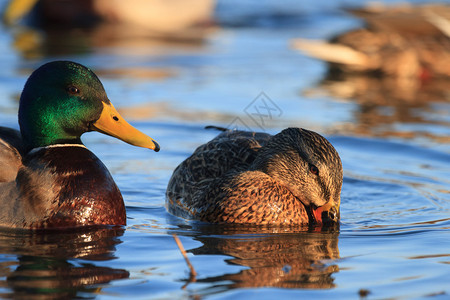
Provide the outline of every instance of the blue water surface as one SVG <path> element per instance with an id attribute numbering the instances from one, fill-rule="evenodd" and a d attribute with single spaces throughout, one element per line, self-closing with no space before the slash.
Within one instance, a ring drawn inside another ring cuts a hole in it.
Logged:
<path id="1" fill-rule="evenodd" d="M 76 31 L 53 36 L 43 30 L 27 32 L 23 27 L 0 27 L 0 125 L 17 128 L 18 98 L 25 81 L 33 69 L 50 60 L 69 59 L 87 65 L 99 75 L 112 102 L 132 124 L 159 142 L 162 148 L 159 154 L 133 147 L 118 140 L 96 133 L 85 134 L 82 141 L 107 165 L 124 197 L 128 218 L 126 227 L 72 232 L 48 233 L 2 230 L 0 234 L 0 297 L 31 299 L 77 298 L 98 299 L 299 299 L 415 299 L 419 298 L 450 299 L 450 112 L 448 98 L 431 100 L 426 104 L 403 103 L 399 106 L 413 118 L 394 118 L 397 106 L 373 104 L 377 107 L 370 115 L 357 98 L 344 98 L 325 92 L 319 84 L 328 70 L 325 63 L 308 57 L 290 47 L 291 38 L 325 39 L 364 24 L 339 8 L 363 5 L 364 1 L 327 1 L 314 3 L 310 1 L 249 1 L 218 1 L 214 13 L 217 27 L 197 41 L 174 41 L 122 38 L 114 43 L 93 38 L 98 32 L 80 34 Z M 205 224 L 181 219 L 168 214 L 164 206 L 166 186 L 174 168 L 199 146 L 218 134 L 203 127 L 210 124 L 276 133 L 288 126 L 306 127 L 325 135 L 340 153 L 344 169 L 344 182 L 341 197 L 341 223 L 339 229 L 305 231 L 301 229 L 232 227 Z M 262 99 L 277 109 L 268 119 L 253 115 L 252 104 Z M 197 274 L 192 275 L 174 239 L 174 234 L 179 237 Z M 24 48 L 19 42 L 25 32 L 37 38 L 36 44 Z M 313 97 L 307 91 L 315 90 Z"/>

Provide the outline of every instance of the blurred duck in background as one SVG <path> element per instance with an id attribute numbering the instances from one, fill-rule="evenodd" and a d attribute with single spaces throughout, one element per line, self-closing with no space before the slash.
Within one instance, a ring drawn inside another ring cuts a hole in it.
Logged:
<path id="1" fill-rule="evenodd" d="M 138 27 L 160 33 L 168 33 L 207 23 L 210 22 L 214 8 L 214 4 L 212 0 L 174 0 L 170 1 L 160 0 L 129 0 L 125 1 L 119 0 L 12 0 L 4 11 L 3 19 L 6 24 L 13 24 L 25 17 L 29 17 L 32 11 L 37 14 L 40 22 L 47 23 L 55 23 L 79 26 L 91 26 L 103 22 L 124 24 Z"/>
<path id="2" fill-rule="evenodd" d="M 361 108 L 358 117 L 363 125 L 358 130 L 362 133 L 371 132 L 374 126 L 399 122 L 419 122 L 414 109 L 426 109 L 431 102 L 449 102 L 450 88 L 450 6 L 445 4 L 384 6 L 375 4 L 366 8 L 349 10 L 352 14 L 364 19 L 366 26 L 343 33 L 327 41 L 300 39 L 292 40 L 291 46 L 310 56 L 326 61 L 328 65 L 328 71 L 317 86 L 303 91 L 308 97 L 328 93 L 334 97 L 358 102 Z M 386 114 L 384 107 L 389 107 L 390 114 Z"/>
<path id="3" fill-rule="evenodd" d="M 14 37 L 14 46 L 25 59 L 34 59 L 47 56 L 88 53 L 95 47 L 113 47 L 118 46 L 123 49 L 127 48 L 129 53 L 139 54 L 143 51 L 147 53 L 156 46 L 169 43 L 181 43 L 186 46 L 201 45 L 206 37 L 214 30 L 212 19 L 214 10 L 214 0 L 174 0 L 170 1 L 156 0 L 11 0 L 3 12 L 3 22 L 12 29 Z"/>
<path id="4" fill-rule="evenodd" d="M 330 67 L 334 72 L 349 73 L 364 73 L 382 77 L 386 76 L 401 79 L 413 79 L 420 83 L 435 78 L 450 78 L 450 6 L 445 4 L 439 4 L 416 6 L 405 4 L 397 6 L 384 6 L 380 4 L 375 4 L 366 8 L 348 10 L 353 14 L 365 20 L 367 26 L 344 33 L 332 39 L 328 42 L 302 39 L 296 39 L 291 42 L 293 47 L 313 57 L 321 59 L 330 63 Z"/>

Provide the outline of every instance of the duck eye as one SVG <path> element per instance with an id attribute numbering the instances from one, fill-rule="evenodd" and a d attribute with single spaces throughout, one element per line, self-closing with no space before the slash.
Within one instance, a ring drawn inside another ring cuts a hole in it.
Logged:
<path id="1" fill-rule="evenodd" d="M 318 168 L 314 165 L 310 165 L 309 168 L 310 172 L 315 175 L 318 175 L 319 173 L 319 172 Z"/>
<path id="2" fill-rule="evenodd" d="M 79 94 L 79 92 L 80 92 L 78 88 L 74 86 L 68 86 L 66 90 L 71 94 Z"/>

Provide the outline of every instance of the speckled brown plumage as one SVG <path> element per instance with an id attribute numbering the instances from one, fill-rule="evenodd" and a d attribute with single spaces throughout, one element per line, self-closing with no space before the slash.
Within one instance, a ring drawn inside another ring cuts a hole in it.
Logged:
<path id="1" fill-rule="evenodd" d="M 166 205 L 170 213 L 186 218 L 215 223 L 230 223 L 292 225 L 309 224 L 323 221 L 316 211 L 319 207 L 327 207 L 324 217 L 328 221 L 337 221 L 339 217 L 340 194 L 342 183 L 342 165 L 338 154 L 334 148 L 325 138 L 314 132 L 297 128 L 289 128 L 273 136 L 263 133 L 255 133 L 240 131 L 225 131 L 209 142 L 201 146 L 188 158 L 176 168 L 169 182 L 166 195 Z"/>

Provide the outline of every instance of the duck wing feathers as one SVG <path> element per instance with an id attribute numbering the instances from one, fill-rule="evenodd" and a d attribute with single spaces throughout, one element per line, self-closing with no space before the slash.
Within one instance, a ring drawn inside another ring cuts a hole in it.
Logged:
<path id="1" fill-rule="evenodd" d="M 169 211 L 177 215 L 183 215 L 181 211 L 176 212 L 178 206 L 184 202 L 190 202 L 188 206 L 192 206 L 193 196 L 197 191 L 210 185 L 214 186 L 213 182 L 228 172 L 236 172 L 247 169 L 254 161 L 260 148 L 265 145 L 271 137 L 271 134 L 232 130 L 227 130 L 220 134 L 209 142 L 198 147 L 191 156 L 181 163 L 174 171 L 168 185 L 166 195 Z M 171 205 L 174 201 L 179 204 Z"/>
<path id="2" fill-rule="evenodd" d="M 19 169 L 22 164 L 22 157 L 24 150 L 24 148 L 20 132 L 17 130 L 5 127 L 0 127 L 0 182 L 9 182 L 15 180 L 17 173 Z"/>

